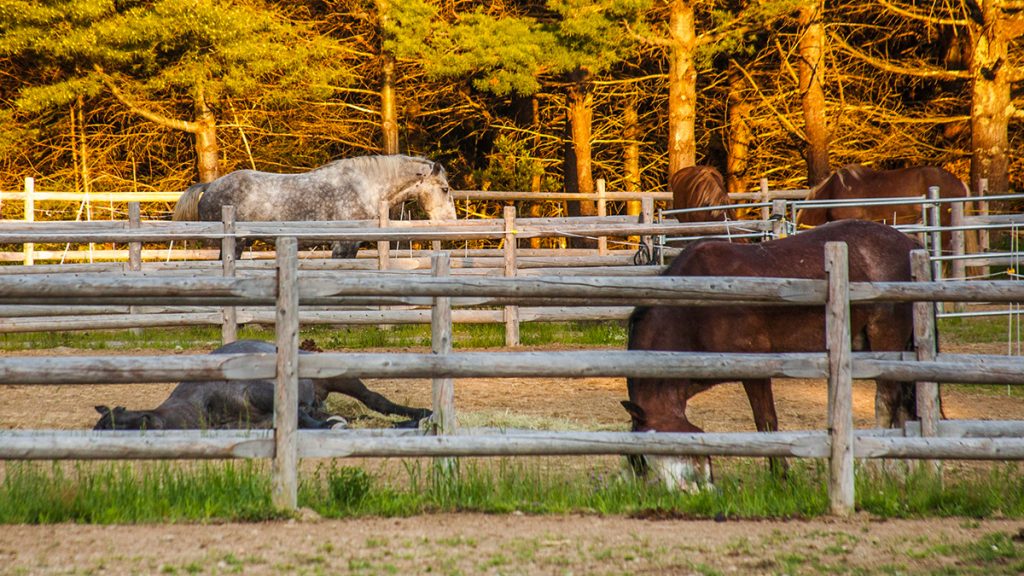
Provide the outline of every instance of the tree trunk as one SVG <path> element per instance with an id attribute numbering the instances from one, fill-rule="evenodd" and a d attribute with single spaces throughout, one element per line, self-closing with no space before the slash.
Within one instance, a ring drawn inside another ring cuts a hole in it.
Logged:
<path id="1" fill-rule="evenodd" d="M 399 154 L 398 131 L 398 125 L 394 89 L 394 78 L 395 62 L 393 56 L 389 54 L 383 54 L 383 77 L 381 89 L 381 125 L 383 141 L 382 145 L 383 153 L 390 155 Z"/>
<path id="2" fill-rule="evenodd" d="M 672 45 L 670 50 L 668 132 L 669 176 L 684 167 L 694 166 L 696 158 L 695 129 L 696 109 L 696 81 L 697 75 L 694 63 L 694 53 L 696 46 L 696 38 L 693 7 L 688 0 L 671 0 L 670 8 L 669 29 Z"/>
<path id="3" fill-rule="evenodd" d="M 640 127 L 635 101 L 629 100 L 626 105 L 623 114 L 623 138 L 625 142 L 623 153 L 624 182 L 626 191 L 640 191 L 641 185 L 639 154 Z M 626 205 L 626 214 L 635 216 L 641 214 L 641 202 L 637 200 L 629 200 Z"/>
<path id="4" fill-rule="evenodd" d="M 1007 61 L 1008 44 L 1000 23 L 999 11 L 995 2 L 979 2 L 983 23 L 972 27 L 972 32 L 975 36 L 970 68 L 972 80 L 971 129 L 972 154 L 971 159 L 971 185 L 975 187 L 981 178 L 987 178 L 989 193 L 994 195 L 1008 193 L 1008 126 L 1012 109 L 1009 73 L 1013 67 Z"/>
<path id="5" fill-rule="evenodd" d="M 197 157 L 197 171 L 201 182 L 210 182 L 220 176 L 219 159 L 219 151 L 217 139 L 216 119 L 206 102 L 204 95 L 200 89 L 195 101 L 195 130 L 194 134 Z"/>
<path id="6" fill-rule="evenodd" d="M 813 186 L 827 178 L 830 172 L 828 153 L 828 135 L 824 92 L 822 84 L 824 43 L 825 37 L 821 17 L 822 6 L 820 0 L 810 0 L 799 8 L 799 22 L 801 29 L 799 44 L 800 57 L 798 63 L 799 87 L 805 126 L 806 144 L 805 157 L 808 173 L 808 185 Z"/>
<path id="7" fill-rule="evenodd" d="M 531 177 L 531 192 L 538 193 L 541 191 L 543 179 L 543 164 L 540 160 L 541 134 L 542 129 L 540 115 L 540 102 L 536 95 L 531 97 L 530 106 L 531 111 L 530 118 L 530 128 L 533 132 L 533 148 L 532 153 L 535 159 L 533 160 L 535 167 Z M 529 204 L 528 215 L 532 218 L 536 218 L 541 216 L 541 204 L 538 200 Z M 541 238 L 530 238 L 530 248 L 542 248 Z"/>
<path id="8" fill-rule="evenodd" d="M 572 142 L 574 150 L 578 192 L 582 194 L 593 194 L 595 189 L 592 171 L 592 161 L 591 138 L 593 115 L 593 94 L 583 86 L 577 86 L 569 90 L 569 105 L 572 135 Z M 596 204 L 591 201 L 580 202 L 580 216 L 593 216 L 597 214 Z"/>
<path id="9" fill-rule="evenodd" d="M 726 138 L 727 145 L 726 164 L 726 191 L 730 193 L 745 192 L 749 190 L 748 161 L 749 148 L 752 137 L 749 121 L 749 117 L 753 107 L 743 96 L 744 77 L 734 61 L 730 61 L 728 75 L 727 121 L 728 131 Z"/>

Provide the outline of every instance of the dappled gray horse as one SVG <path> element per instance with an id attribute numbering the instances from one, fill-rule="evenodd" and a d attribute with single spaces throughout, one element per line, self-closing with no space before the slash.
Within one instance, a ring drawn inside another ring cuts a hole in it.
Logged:
<path id="1" fill-rule="evenodd" d="M 151 410 L 128 410 L 120 405 L 112 410 L 106 406 L 94 407 L 101 415 L 93 429 L 202 429 L 225 428 L 268 428 L 272 426 L 274 409 L 274 381 L 262 379 L 248 380 L 182 381 L 161 405 Z M 431 416 L 431 410 L 407 407 L 393 403 L 383 396 L 368 389 L 359 379 L 346 377 L 319 379 L 299 379 L 299 394 L 298 420 L 300 428 L 326 428 L 343 426 L 346 420 L 326 413 L 322 404 L 330 392 L 338 392 L 355 398 L 371 409 L 384 414 L 397 414 L 411 419 L 398 426 L 414 426 L 422 419 Z M 274 353 L 277 348 L 271 343 L 253 340 L 240 340 L 215 349 L 211 354 Z"/>
<path id="2" fill-rule="evenodd" d="M 182 194 L 175 208 L 173 221 L 220 221 L 222 206 L 232 205 L 236 208 L 236 221 L 312 221 L 377 219 L 381 201 L 386 201 L 389 207 L 415 198 L 431 220 L 456 219 L 455 210 L 445 169 L 440 163 L 420 157 L 401 155 L 375 155 L 336 160 L 306 173 L 280 174 L 248 170 L 234 171 L 211 182 L 194 184 Z M 358 242 L 333 242 L 332 258 L 354 258 L 359 246 Z M 244 240 L 236 244 L 237 256 L 244 248 Z"/>

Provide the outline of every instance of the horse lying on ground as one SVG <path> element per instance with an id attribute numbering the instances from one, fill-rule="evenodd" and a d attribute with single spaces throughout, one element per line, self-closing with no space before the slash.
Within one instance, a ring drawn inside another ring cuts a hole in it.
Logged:
<path id="1" fill-rule="evenodd" d="M 718 241 L 701 241 L 690 246 L 674 259 L 664 276 L 732 276 L 824 279 L 824 243 L 838 240 L 848 244 L 849 281 L 911 281 L 910 253 L 921 246 L 910 237 L 886 225 L 856 220 L 844 220 L 815 228 L 809 232 L 758 244 L 740 244 Z M 824 306 L 766 306 L 738 305 L 637 307 L 629 321 L 628 349 L 634 350 L 765 353 L 792 352 L 820 352 L 826 350 Z M 629 400 L 622 404 L 631 417 L 633 431 L 703 432 L 686 417 L 688 399 L 723 381 L 680 378 L 649 379 L 629 378 L 627 382 Z M 913 322 L 911 303 L 880 303 L 852 306 L 850 316 L 851 335 L 855 351 L 904 351 L 912 348 Z M 710 459 L 644 456 L 630 460 L 640 475 L 652 467 L 670 487 L 689 489 L 698 482 L 711 480 Z M 876 396 L 876 419 L 882 427 L 900 427 L 906 420 L 916 418 L 915 384 L 877 381 Z M 778 421 L 769 377 L 742 379 L 758 431 L 778 431 Z"/>
<path id="2" fill-rule="evenodd" d="M 455 219 L 456 215 L 446 172 L 441 164 L 424 158 L 401 155 L 376 155 L 337 160 L 305 173 L 293 174 L 280 174 L 246 170 L 235 171 L 210 182 L 196 184 L 187 189 L 178 200 L 173 216 L 174 221 L 222 221 L 222 206 L 235 206 L 237 221 L 294 221 L 377 220 L 381 201 L 387 201 L 389 207 L 414 197 L 432 220 Z M 360 242 L 333 242 L 332 258 L 355 258 Z M 246 244 L 244 239 L 236 243 L 236 256 L 240 256 Z"/>
<path id="3" fill-rule="evenodd" d="M 274 408 L 274 380 L 221 380 L 217 381 L 182 381 L 161 405 L 152 410 L 131 410 L 118 406 L 112 410 L 106 406 L 95 406 L 101 416 L 93 429 L 174 429 L 267 428 L 272 427 Z M 431 415 L 431 410 L 413 408 L 395 404 L 380 394 L 369 390 L 358 378 L 337 377 L 339 378 L 299 379 L 299 428 L 321 428 L 344 427 L 345 419 L 324 412 L 323 404 L 329 392 L 338 392 L 355 398 L 373 410 L 386 414 L 395 414 L 410 418 L 408 422 L 399 423 L 399 427 L 415 427 L 420 420 Z M 267 342 L 251 340 L 241 340 L 215 349 L 211 354 L 256 353 L 274 353 L 277 347 Z"/>

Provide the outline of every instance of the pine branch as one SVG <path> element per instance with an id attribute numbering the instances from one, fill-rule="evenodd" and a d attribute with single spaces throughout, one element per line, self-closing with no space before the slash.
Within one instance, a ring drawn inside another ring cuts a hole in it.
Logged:
<path id="1" fill-rule="evenodd" d="M 169 128 L 194 133 L 199 132 L 199 126 L 193 122 L 171 118 L 159 113 L 143 107 L 123 93 L 110 76 L 106 74 L 100 66 L 96 65 L 93 67 L 103 82 L 118 101 L 119 101 L 133 112 L 157 124 Z"/>
<path id="2" fill-rule="evenodd" d="M 919 12 L 900 7 L 893 4 L 887 0 L 878 0 L 882 6 L 892 12 L 905 18 L 935 25 L 956 26 L 968 26 L 969 22 L 967 20 L 951 18 L 937 18 L 926 13 Z"/>
<path id="3" fill-rule="evenodd" d="M 966 70 L 950 70 L 922 64 L 918 67 L 910 67 L 897 65 L 890 61 L 875 57 L 850 45 L 836 33 L 830 31 L 829 36 L 832 41 L 848 54 L 886 72 L 922 78 L 932 78 L 946 80 L 967 79 L 971 78 L 970 72 Z"/>

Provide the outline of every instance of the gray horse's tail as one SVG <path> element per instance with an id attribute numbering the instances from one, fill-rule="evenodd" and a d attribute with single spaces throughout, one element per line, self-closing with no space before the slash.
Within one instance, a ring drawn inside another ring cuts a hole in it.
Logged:
<path id="1" fill-rule="evenodd" d="M 181 195 L 176 204 L 172 218 L 175 221 L 199 221 L 198 206 L 199 202 L 209 183 L 198 183 L 191 186 Z"/>

